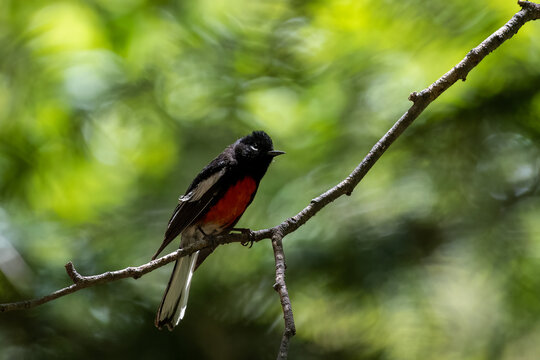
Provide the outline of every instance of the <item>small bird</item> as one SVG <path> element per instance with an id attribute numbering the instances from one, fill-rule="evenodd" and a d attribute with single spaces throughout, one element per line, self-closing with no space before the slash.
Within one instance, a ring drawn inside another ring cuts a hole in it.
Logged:
<path id="1" fill-rule="evenodd" d="M 285 152 L 273 149 L 272 139 L 264 131 L 254 131 L 253 133 L 242 138 L 227 147 L 196 176 L 184 195 L 179 198 L 179 202 L 168 223 L 163 242 L 152 258 L 155 259 L 164 248 L 179 235 L 181 235 L 180 249 L 208 236 L 213 236 L 230 232 L 253 200 L 260 181 L 266 172 L 273 158 Z M 177 260 L 170 278 L 155 319 L 155 326 L 160 329 L 165 325 L 171 332 L 184 316 L 193 273 L 212 252 L 214 248 L 206 248 Z"/>

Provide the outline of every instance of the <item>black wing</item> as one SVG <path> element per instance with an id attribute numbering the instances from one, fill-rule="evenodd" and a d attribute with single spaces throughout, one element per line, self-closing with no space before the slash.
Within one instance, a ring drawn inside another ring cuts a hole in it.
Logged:
<path id="1" fill-rule="evenodd" d="M 227 180 L 226 172 L 230 163 L 226 157 L 226 154 L 223 153 L 206 166 L 195 179 L 188 189 L 185 195 L 181 196 L 177 205 L 169 221 L 163 242 L 152 258 L 155 259 L 163 249 L 183 231 L 188 226 L 195 220 L 212 204 L 220 197 L 222 192 L 226 191 L 226 186 L 220 186 Z"/>

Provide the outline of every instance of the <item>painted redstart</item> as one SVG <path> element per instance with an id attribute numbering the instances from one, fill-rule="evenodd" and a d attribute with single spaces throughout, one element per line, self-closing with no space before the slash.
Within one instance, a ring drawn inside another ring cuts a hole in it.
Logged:
<path id="1" fill-rule="evenodd" d="M 184 247 L 207 236 L 228 233 L 238 221 L 255 196 L 260 181 L 266 172 L 273 158 L 285 152 L 274 150 L 271 138 L 264 131 L 256 131 L 230 145 L 204 168 L 195 178 L 184 195 L 179 198 L 179 202 L 169 221 L 163 242 L 152 258 L 155 259 L 159 254 L 172 240 L 181 235 L 180 248 Z M 212 252 L 214 248 L 205 248 L 190 255 L 178 259 L 175 265 L 156 316 L 155 325 L 160 329 L 165 325 L 171 332 L 184 316 L 193 273 Z"/>

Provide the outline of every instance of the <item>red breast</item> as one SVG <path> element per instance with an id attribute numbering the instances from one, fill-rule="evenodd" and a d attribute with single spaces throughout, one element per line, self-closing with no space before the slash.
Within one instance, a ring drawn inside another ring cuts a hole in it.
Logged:
<path id="1" fill-rule="evenodd" d="M 239 216 L 241 216 L 249 204 L 255 191 L 257 186 L 255 180 L 249 176 L 242 179 L 230 187 L 224 195 L 210 210 L 202 219 L 203 224 L 208 222 L 217 224 L 221 227 L 226 227 L 233 223 Z"/>

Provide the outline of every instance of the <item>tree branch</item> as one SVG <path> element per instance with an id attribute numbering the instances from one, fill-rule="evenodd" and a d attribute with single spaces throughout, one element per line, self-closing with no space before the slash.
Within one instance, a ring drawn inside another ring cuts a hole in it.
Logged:
<path id="1" fill-rule="evenodd" d="M 285 282 L 285 261 L 282 243 L 282 239 L 303 225 L 324 207 L 343 195 L 350 195 L 358 184 L 387 149 L 422 112 L 429 104 L 460 79 L 464 81 L 471 70 L 475 67 L 490 53 L 515 34 L 527 21 L 540 19 L 540 4 L 524 1 L 517 1 L 522 9 L 518 12 L 504 25 L 466 55 L 458 64 L 427 88 L 419 92 L 410 93 L 409 99 L 413 104 L 392 127 L 372 148 L 363 160 L 346 179 L 314 199 L 299 213 L 274 227 L 250 233 L 234 233 L 215 237 L 212 242 L 223 244 L 236 242 L 259 241 L 265 239 L 272 239 L 276 266 L 276 283 L 274 287 L 279 294 L 284 315 L 285 327 L 277 359 L 286 359 L 288 354 L 289 340 L 296 333 L 291 305 Z M 209 246 L 209 240 L 205 239 L 138 267 L 129 267 L 124 269 L 91 276 L 81 276 L 70 261 L 65 267 L 74 284 L 37 299 L 4 304 L 0 304 L 0 312 L 27 309 L 40 305 L 85 288 L 130 277 L 137 279 L 143 275 L 182 257 Z"/>
<path id="2" fill-rule="evenodd" d="M 283 360 L 287 359 L 290 338 L 295 335 L 296 332 L 292 308 L 288 292 L 285 281 L 285 272 L 286 268 L 285 257 L 282 242 L 283 235 L 278 231 L 276 231 L 271 238 L 273 247 L 276 267 L 276 283 L 274 284 L 274 288 L 279 294 L 285 322 L 285 327 L 277 359 L 279 360 Z"/>

